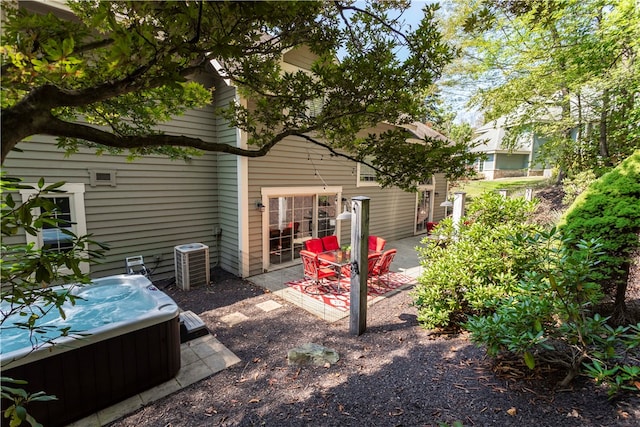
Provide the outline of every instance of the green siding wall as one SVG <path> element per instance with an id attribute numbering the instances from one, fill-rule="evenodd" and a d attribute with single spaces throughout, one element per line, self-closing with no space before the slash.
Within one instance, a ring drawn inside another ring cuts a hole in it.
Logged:
<path id="1" fill-rule="evenodd" d="M 217 162 L 218 202 L 219 221 L 221 233 L 220 238 L 220 251 L 219 255 L 220 267 L 239 276 L 240 272 L 239 251 L 239 233 L 238 200 L 239 195 L 238 180 L 238 156 L 227 154 L 220 154 Z M 230 127 L 222 119 L 217 120 L 217 142 L 238 146 L 239 141 L 237 129 Z M 235 100 L 236 90 L 232 87 L 222 85 L 216 88 L 216 106 L 221 107 Z"/>
<path id="2" fill-rule="evenodd" d="M 67 158 L 56 146 L 53 137 L 39 136 L 18 145 L 23 151 L 10 153 L 3 168 L 9 175 L 21 177 L 26 182 L 36 182 L 42 176 L 49 182 L 85 183 L 85 203 L 87 230 L 97 240 L 106 243 L 111 247 L 104 262 L 91 268 L 92 278 L 125 273 L 125 257 L 143 255 L 147 267 L 154 268 L 153 279 L 169 278 L 174 275 L 173 247 L 185 243 L 200 242 L 209 246 L 211 260 L 217 259 L 217 248 L 213 232 L 218 225 L 217 172 L 217 154 L 209 153 L 186 162 L 174 161 L 158 156 L 149 156 L 128 162 L 125 155 L 107 155 L 97 156 L 86 149 Z M 208 139 L 216 133 L 212 107 L 190 112 L 172 121 L 169 125 L 173 132 Z M 116 186 L 90 186 L 90 169 L 116 170 Z"/>

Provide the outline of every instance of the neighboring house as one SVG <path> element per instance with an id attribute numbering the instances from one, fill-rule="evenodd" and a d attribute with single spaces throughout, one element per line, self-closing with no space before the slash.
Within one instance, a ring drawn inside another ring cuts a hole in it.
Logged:
<path id="1" fill-rule="evenodd" d="M 243 278 L 298 263 L 303 242 L 312 237 L 336 234 L 342 245 L 350 243 L 350 221 L 335 221 L 343 206 L 343 200 L 356 196 L 370 196 L 370 233 L 392 240 L 427 232 L 427 222 L 436 222 L 444 217 L 444 209 L 439 206 L 447 197 L 447 183 L 443 174 L 437 174 L 429 181 L 421 184 L 417 194 L 394 188 L 382 189 L 375 181 L 373 171 L 367 167 L 340 157 L 331 156 L 328 151 L 301 138 L 290 137 L 277 144 L 265 158 L 247 158 L 221 153 L 206 153 L 187 162 L 169 160 L 160 156 L 147 156 L 131 162 L 123 155 L 96 155 L 85 149 L 67 158 L 56 146 L 55 138 L 38 135 L 19 145 L 22 152 L 11 152 L 3 167 L 8 175 L 22 178 L 27 183 L 35 183 L 43 176 L 47 183 L 65 181 L 67 193 L 55 195 L 61 214 L 71 219 L 76 234 L 88 233 L 111 248 L 103 262 L 85 269 L 93 278 L 125 273 L 125 258 L 141 255 L 156 280 L 174 276 L 174 247 L 189 243 L 202 243 L 209 247 L 210 267 L 218 266 Z M 237 89 L 218 76 L 213 66 L 210 75 L 200 77 L 215 89 L 214 106 L 192 111 L 160 126 L 165 132 L 246 147 L 246 135 L 214 115 L 214 108 L 241 100 Z M 288 51 L 283 58 L 283 69 L 310 67 L 312 58 L 307 48 Z M 14 236 L 5 242 L 27 240 L 64 249 L 64 242 L 58 233 L 47 230 L 42 236 Z M 425 135 L 443 137 L 424 124 L 406 126 L 420 139 Z"/>
<path id="2" fill-rule="evenodd" d="M 471 151 L 485 153 L 486 157 L 477 161 L 474 165 L 475 170 L 486 179 L 491 180 L 499 178 L 523 176 L 550 176 L 550 170 L 545 168 L 544 164 L 538 161 L 538 150 L 545 140 L 532 132 L 524 133 L 518 136 L 515 147 L 507 148 L 504 143 L 505 137 L 510 127 L 506 118 L 502 117 L 490 122 L 475 130 L 474 137 L 470 143 L 480 143 L 477 147 L 472 148 Z"/>

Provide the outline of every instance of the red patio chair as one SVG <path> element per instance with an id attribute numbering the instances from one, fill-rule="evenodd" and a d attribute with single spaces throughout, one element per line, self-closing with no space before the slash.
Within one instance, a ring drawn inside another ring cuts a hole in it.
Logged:
<path id="1" fill-rule="evenodd" d="M 378 253 L 373 253 L 368 255 L 368 263 L 367 276 L 368 280 L 372 279 L 373 278 L 374 270 L 375 266 L 379 260 L 381 256 L 381 254 L 377 252 Z"/>
<path id="2" fill-rule="evenodd" d="M 368 255 L 367 268 L 367 276 L 368 280 L 372 278 L 373 271 L 376 264 L 381 257 L 381 253 L 372 253 Z M 346 264 L 348 265 L 343 266 L 340 274 L 344 277 L 351 277 L 351 264 Z"/>
<path id="3" fill-rule="evenodd" d="M 382 254 L 373 269 L 373 277 L 377 278 L 376 283 L 379 283 L 382 275 L 386 275 L 386 282 L 388 285 L 389 281 L 390 266 L 397 252 L 397 249 L 389 249 Z"/>
<path id="4" fill-rule="evenodd" d="M 305 243 L 306 250 L 315 253 L 320 253 L 324 251 L 323 248 L 322 240 L 319 238 L 311 238 L 313 239 L 306 240 Z"/>
<path id="5" fill-rule="evenodd" d="M 318 254 L 305 250 L 300 250 L 300 256 L 303 266 L 303 274 L 306 280 L 307 279 L 313 280 L 314 284 L 318 287 L 326 278 L 338 276 L 333 268 L 321 266 L 318 261 Z M 310 285 L 305 287 L 305 292 L 307 287 L 312 286 Z"/>
<path id="6" fill-rule="evenodd" d="M 380 237 L 374 235 L 370 235 L 369 237 L 368 244 L 368 248 L 370 251 L 381 252 L 384 250 L 384 247 L 386 243 L 386 240 Z"/>
<path id="7" fill-rule="evenodd" d="M 329 251 L 338 250 L 340 249 L 339 243 L 337 239 L 337 236 L 333 235 L 329 235 L 331 236 L 326 236 L 321 238 L 323 247 L 325 251 Z"/>

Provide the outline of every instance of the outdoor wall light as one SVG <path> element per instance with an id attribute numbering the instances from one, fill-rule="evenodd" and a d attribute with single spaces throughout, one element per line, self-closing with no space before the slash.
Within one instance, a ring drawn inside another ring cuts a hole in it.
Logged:
<path id="1" fill-rule="evenodd" d="M 342 198 L 342 200 L 344 208 L 343 212 L 337 216 L 336 220 L 347 220 L 352 218 L 352 213 L 348 211 L 347 204 L 347 200 L 346 198 Z"/>
<path id="2" fill-rule="evenodd" d="M 259 202 L 256 202 L 256 209 L 260 211 L 260 212 L 264 212 L 266 207 L 265 206 L 261 201 L 257 201 Z"/>
<path id="3" fill-rule="evenodd" d="M 449 207 L 453 207 L 453 203 L 451 201 L 447 200 L 446 200 L 440 204 L 440 206 L 445 208 L 445 217 L 448 216 L 448 209 Z"/>

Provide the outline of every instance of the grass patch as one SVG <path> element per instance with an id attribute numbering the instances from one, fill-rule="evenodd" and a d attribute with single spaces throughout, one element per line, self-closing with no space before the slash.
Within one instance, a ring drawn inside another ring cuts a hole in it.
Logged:
<path id="1" fill-rule="evenodd" d="M 472 180 L 458 181 L 450 185 L 450 193 L 461 191 L 466 192 L 467 197 L 471 198 L 476 197 L 485 192 L 493 192 L 503 189 L 507 190 L 509 196 L 523 196 L 526 188 L 537 188 L 549 185 L 549 179 L 541 177 L 515 177 L 513 178 L 505 178 L 493 180 Z"/>

